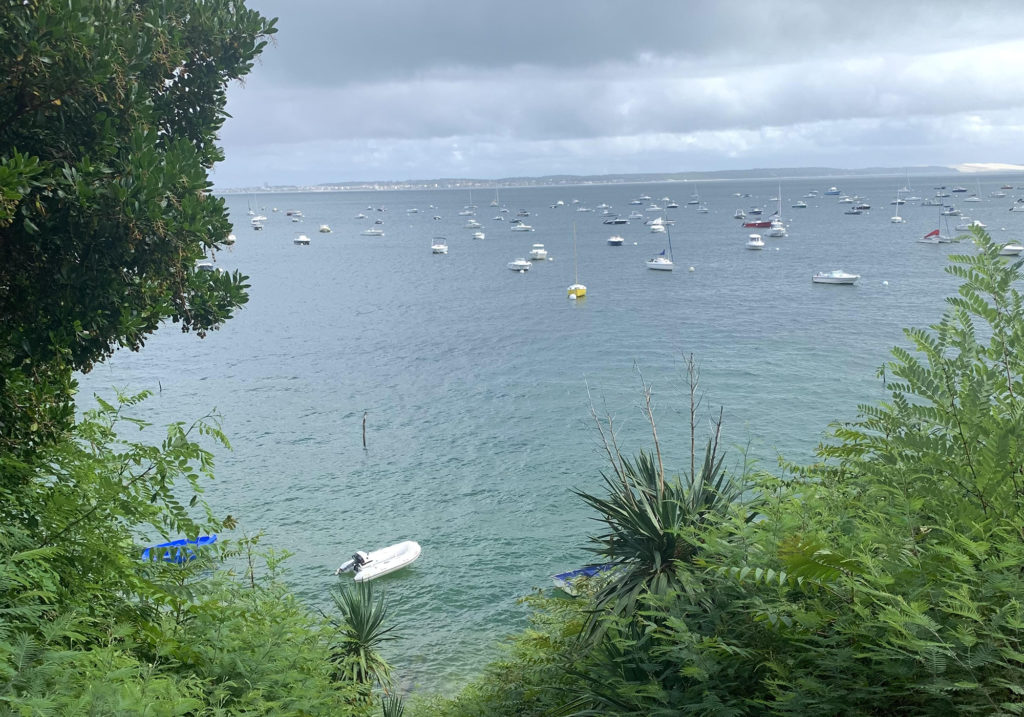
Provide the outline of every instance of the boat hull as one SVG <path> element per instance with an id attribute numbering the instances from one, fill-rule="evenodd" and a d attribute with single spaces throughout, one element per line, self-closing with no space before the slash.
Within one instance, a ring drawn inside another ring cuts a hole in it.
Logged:
<path id="1" fill-rule="evenodd" d="M 672 271 L 674 267 L 673 263 L 671 261 L 663 259 L 654 259 L 646 262 L 648 269 L 663 271 Z"/>

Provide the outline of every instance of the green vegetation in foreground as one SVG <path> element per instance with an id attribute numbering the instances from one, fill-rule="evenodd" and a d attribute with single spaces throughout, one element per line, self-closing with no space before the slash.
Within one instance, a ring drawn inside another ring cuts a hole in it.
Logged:
<path id="1" fill-rule="evenodd" d="M 392 634 L 385 601 L 364 586 L 335 594 L 333 615 L 318 615 L 296 600 L 281 580 L 281 556 L 247 538 L 207 552 L 191 564 L 141 563 L 138 535 L 195 536 L 232 528 L 233 519 L 214 517 L 201 499 L 203 480 L 214 477 L 210 442 L 227 444 L 214 419 L 171 425 L 159 446 L 126 440 L 138 395 L 75 416 L 73 370 L 87 370 L 118 347 L 137 349 L 165 318 L 201 335 L 227 319 L 245 300 L 245 276 L 196 271 L 196 261 L 222 244 L 229 230 L 222 201 L 209 197 L 207 172 L 221 156 L 214 137 L 224 119 L 224 87 L 247 72 L 275 26 L 237 1 L 0 0 L 0 379 L 0 715 L 402 715 L 406 710 L 379 650 Z M 835 426 L 815 465 L 735 477 L 723 470 L 715 436 L 686 476 L 666 475 L 658 443 L 628 459 L 602 427 L 610 460 L 604 495 L 579 494 L 604 524 L 591 546 L 600 561 L 620 564 L 573 599 L 533 594 L 531 627 L 511 640 L 506 656 L 453 699 L 422 697 L 407 712 L 434 715 L 834 715 L 1021 714 L 1024 710 L 1024 476 L 1022 472 L 1024 307 L 1017 289 L 1024 262 L 1007 263 L 984 231 L 975 231 L 979 254 L 953 257 L 949 270 L 963 282 L 939 324 L 906 332 L 914 350 L 897 349 L 882 371 L 892 398 L 881 406 L 862 406 L 858 422 Z"/>
<path id="2" fill-rule="evenodd" d="M 881 406 L 861 406 L 858 421 L 833 427 L 830 440 L 819 448 L 821 462 L 807 467 L 788 466 L 783 478 L 760 472 L 742 486 L 722 476 L 713 451 L 687 477 L 665 477 L 655 450 L 627 461 L 613 444 L 606 496 L 581 495 L 604 523 L 605 532 L 593 539 L 598 562 L 619 561 L 623 568 L 593 583 L 577 601 L 534 595 L 531 628 L 513 638 L 507 655 L 455 698 L 422 699 L 414 713 L 447 716 L 494 715 L 1015 715 L 1024 713 L 1024 434 L 1024 307 L 1018 290 L 1023 262 L 1007 263 L 986 233 L 975 229 L 978 255 L 953 256 L 947 270 L 963 281 L 939 324 L 905 332 L 914 350 L 896 349 L 881 371 L 892 398 Z"/>

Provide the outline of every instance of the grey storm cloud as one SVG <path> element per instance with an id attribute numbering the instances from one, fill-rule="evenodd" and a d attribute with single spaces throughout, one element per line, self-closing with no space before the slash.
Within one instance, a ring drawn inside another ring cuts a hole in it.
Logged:
<path id="1" fill-rule="evenodd" d="M 254 0 L 248 4 L 278 19 L 279 32 L 246 84 L 229 91 L 230 119 L 221 136 L 229 158 L 214 176 L 219 184 L 244 183 L 256 173 L 260 180 L 309 183 L 350 179 L 446 176 L 458 171 L 477 176 L 515 176 L 532 172 L 665 171 L 636 165 L 659 160 L 702 170 L 781 161 L 790 167 L 853 151 L 846 163 L 938 163 L 971 160 L 974 152 L 1009 152 L 1024 99 L 1024 81 L 1018 72 L 1024 57 L 1024 13 L 1015 2 L 862 2 L 855 5 L 820 2 L 614 2 L 607 0 L 502 3 L 401 0 L 385 3 L 314 0 Z M 899 135 L 907 156 L 894 158 L 889 149 Z M 954 155 L 953 137 L 968 156 Z M 986 161 L 1014 161 L 1015 157 L 985 157 Z M 873 162 L 865 150 L 880 149 Z"/>

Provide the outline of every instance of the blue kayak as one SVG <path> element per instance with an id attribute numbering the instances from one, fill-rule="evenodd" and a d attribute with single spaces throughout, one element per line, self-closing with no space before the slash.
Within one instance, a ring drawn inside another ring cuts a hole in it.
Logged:
<path id="1" fill-rule="evenodd" d="M 198 548 L 205 547 L 217 541 L 217 535 L 199 536 L 196 540 L 181 539 L 149 547 L 143 551 L 141 558 L 144 562 L 157 561 L 161 560 L 165 562 L 181 564 L 194 560 L 197 556 L 193 547 Z"/>

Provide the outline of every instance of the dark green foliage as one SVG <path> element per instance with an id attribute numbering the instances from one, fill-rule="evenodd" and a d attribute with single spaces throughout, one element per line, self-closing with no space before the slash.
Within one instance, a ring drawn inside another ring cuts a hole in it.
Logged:
<path id="1" fill-rule="evenodd" d="M 246 301 L 245 276 L 196 270 L 197 260 L 221 247 L 230 230 L 223 201 L 209 194 L 208 171 L 223 157 L 214 140 L 224 121 L 227 83 L 248 73 L 275 25 L 235 0 L 165 0 L 146 4 L 127 0 L 0 0 L 0 237 L 0 435 L 12 447 L 25 448 L 26 439 L 66 428 L 71 415 L 58 409 L 69 400 L 68 371 L 86 370 L 120 346 L 137 350 L 165 318 L 201 335 L 218 326 Z M 29 401 L 24 383 L 46 380 L 49 390 Z"/>

